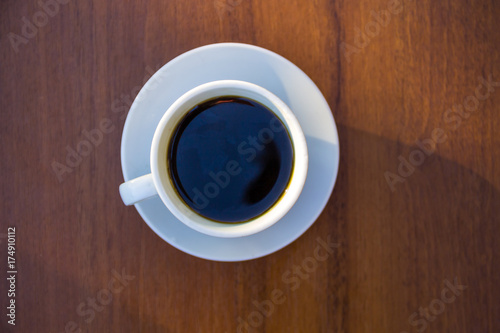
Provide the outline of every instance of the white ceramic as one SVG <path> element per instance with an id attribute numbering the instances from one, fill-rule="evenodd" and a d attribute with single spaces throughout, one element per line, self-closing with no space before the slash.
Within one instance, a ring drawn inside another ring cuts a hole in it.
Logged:
<path id="1" fill-rule="evenodd" d="M 269 227 L 278 221 L 292 208 L 299 196 L 306 180 L 308 163 L 307 147 L 305 137 L 295 116 L 285 103 L 269 91 L 255 84 L 237 80 L 219 80 L 200 85 L 185 93 L 170 106 L 160 121 L 153 137 L 150 156 L 150 165 L 152 173 L 128 181 L 120 185 L 120 193 L 125 204 L 131 205 L 158 194 L 166 206 L 177 219 L 193 229 L 211 236 L 222 237 L 242 237 L 257 233 Z M 197 105 L 213 98 L 223 96 L 239 96 L 248 98 L 258 102 L 265 106 L 277 116 L 285 126 L 291 138 L 294 153 L 293 168 L 289 184 L 277 203 L 264 213 L 257 217 L 243 223 L 217 223 L 198 214 L 189 207 L 178 195 L 169 176 L 167 161 L 167 153 L 169 141 L 178 125 L 185 115 Z"/>
<path id="2" fill-rule="evenodd" d="M 291 62 L 273 52 L 251 45 L 232 43 L 221 43 L 201 47 L 182 54 L 161 68 L 145 85 L 139 93 L 128 114 L 122 137 L 121 154 L 123 174 L 126 181 L 150 173 L 150 149 L 155 129 L 168 107 L 186 92 L 197 86 L 211 81 L 231 79 L 254 83 L 272 92 L 288 105 L 298 119 L 307 141 L 309 160 L 307 179 L 301 194 L 296 203 L 284 217 L 272 226 L 256 234 L 238 238 L 222 238 L 210 236 L 193 230 L 180 221 L 168 210 L 159 197 L 143 201 L 135 205 L 140 215 L 153 231 L 170 244 L 180 250 L 200 258 L 219 261 L 241 261 L 261 257 L 279 250 L 292 242 L 305 232 L 319 216 L 329 199 L 338 173 L 339 157 L 339 146 L 337 130 L 329 106 L 319 90 L 306 74 Z"/>

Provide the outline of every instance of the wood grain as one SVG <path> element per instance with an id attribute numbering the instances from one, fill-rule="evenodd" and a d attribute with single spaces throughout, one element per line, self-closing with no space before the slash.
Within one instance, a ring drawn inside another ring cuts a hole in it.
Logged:
<path id="1" fill-rule="evenodd" d="M 497 240 L 500 235 L 500 138 L 494 134 L 500 126 L 500 85 L 468 113 L 445 113 L 474 94 L 482 76 L 500 82 L 500 2 L 493 0 L 404 1 L 404 6 L 387 0 L 315 1 L 202 0 L 72 1 L 48 8 L 52 14 L 45 23 L 39 1 L 1 0 L 0 13 L 1 188 L 1 235 L 11 226 L 16 227 L 17 245 L 16 326 L 7 324 L 7 240 L 0 237 L 1 332 L 239 332 L 496 332 L 500 331 L 500 246 Z M 324 212 L 304 235 L 281 251 L 263 258 L 241 263 L 210 262 L 193 257 L 166 244 L 149 229 L 134 209 L 124 207 L 117 192 L 122 179 L 119 151 L 124 120 L 111 107 L 116 99 L 132 99 L 151 72 L 183 52 L 202 45 L 227 41 L 243 42 L 265 47 L 286 57 L 303 69 L 323 91 L 338 125 L 341 145 L 341 162 L 337 184 Z M 110 131 L 59 181 L 52 167 L 54 161 L 66 164 L 67 149 L 76 149 L 86 132 L 98 128 L 104 119 L 109 120 Z M 386 180 L 387 171 L 397 176 L 400 157 L 406 160 L 424 156 L 424 161 L 392 189 Z M 418 154 L 419 142 L 430 138 L 435 129 L 442 129 L 445 137 L 430 155 Z M 312 262 L 319 240 L 329 239 L 340 244 L 324 261 Z M 34 19 L 42 26 L 31 32 L 22 27 Z M 466 290 L 448 291 L 454 280 Z M 116 274 L 129 276 L 106 292 L 117 279 Z M 90 306 L 95 298 L 107 303 Z M 278 301 L 270 311 L 269 300 Z"/>

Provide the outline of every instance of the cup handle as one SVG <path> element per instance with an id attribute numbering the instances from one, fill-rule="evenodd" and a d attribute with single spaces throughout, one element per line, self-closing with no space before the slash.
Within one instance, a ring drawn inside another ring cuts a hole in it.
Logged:
<path id="1" fill-rule="evenodd" d="M 129 206 L 154 196 L 158 194 L 158 193 L 154 184 L 152 173 L 133 179 L 121 184 L 119 187 L 119 191 L 122 199 L 125 205 Z"/>

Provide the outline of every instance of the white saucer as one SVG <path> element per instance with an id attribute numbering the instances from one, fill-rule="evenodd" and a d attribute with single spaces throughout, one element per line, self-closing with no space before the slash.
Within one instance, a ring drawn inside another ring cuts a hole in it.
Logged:
<path id="1" fill-rule="evenodd" d="M 296 66 L 284 58 L 268 50 L 251 45 L 234 43 L 221 43 L 201 47 L 182 54 L 165 65 L 145 84 L 132 105 L 126 120 L 122 137 L 121 156 L 123 172 L 125 181 L 150 173 L 150 150 L 153 134 L 160 119 L 168 108 L 176 99 L 189 90 L 201 84 L 216 80 L 231 79 L 252 82 L 269 90 L 282 99 L 293 111 L 300 123 L 307 140 L 309 155 L 309 168 L 306 183 L 298 200 L 286 216 L 269 228 L 257 234 L 239 238 L 220 238 L 206 235 L 191 229 L 175 218 L 164 205 L 158 196 L 135 205 L 139 213 L 152 230 L 167 242 L 180 250 L 197 257 L 218 261 L 243 261 L 268 255 L 284 247 L 294 241 L 312 225 L 324 208 L 331 194 L 337 176 L 339 163 L 339 146 L 337 129 L 330 108 L 320 91 L 310 78 Z"/>

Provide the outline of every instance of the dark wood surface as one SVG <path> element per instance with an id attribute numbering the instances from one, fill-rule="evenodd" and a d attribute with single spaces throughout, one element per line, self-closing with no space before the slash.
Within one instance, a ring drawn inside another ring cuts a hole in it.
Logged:
<path id="1" fill-rule="evenodd" d="M 225 332 L 367 332 L 500 332 L 500 172 L 500 85 L 479 90 L 485 100 L 473 99 L 481 77 L 500 83 L 500 2 L 493 0 L 404 1 L 404 8 L 390 1 L 280 1 L 276 0 L 158 1 L 66 1 L 58 7 L 47 7 L 51 15 L 45 22 L 39 1 L 5 0 L 0 1 L 1 208 L 0 224 L 1 332 Z M 120 141 L 124 120 L 111 110 L 114 99 L 133 97 L 151 72 L 181 53 L 199 46 L 226 40 L 263 46 L 284 56 L 304 70 L 320 88 L 331 107 L 339 129 L 341 158 L 338 180 L 327 207 L 313 226 L 298 240 L 274 254 L 248 262 L 234 263 L 211 262 L 187 255 L 159 239 L 133 208 L 122 205 L 117 186 L 123 181 L 120 162 Z M 109 119 L 113 129 L 59 180 L 53 169 L 54 161 L 66 165 L 67 149 L 76 149 L 88 130 L 99 128 L 102 119 Z M 16 228 L 16 326 L 7 324 L 7 227 Z M 339 244 L 323 262 L 313 258 L 319 239 L 328 240 Z M 440 141 L 429 155 L 419 152 L 418 142 L 433 137 Z M 424 158 L 422 165 L 398 169 L 401 160 Z M 388 11 L 377 20 L 372 12 Z M 35 20 L 41 26 L 35 30 L 28 27 Z"/>

